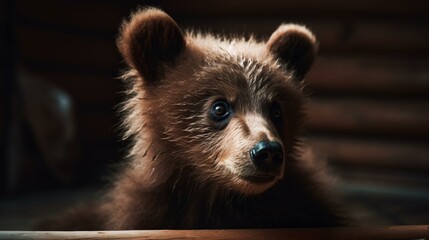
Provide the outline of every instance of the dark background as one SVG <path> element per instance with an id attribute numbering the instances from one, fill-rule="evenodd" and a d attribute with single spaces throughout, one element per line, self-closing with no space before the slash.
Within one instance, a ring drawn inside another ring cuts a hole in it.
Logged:
<path id="1" fill-rule="evenodd" d="M 166 1 L 30 0 L 0 1 L 0 147 L 0 230 L 29 229 L 35 220 L 60 211 L 71 204 L 93 197 L 105 182 L 106 177 L 125 155 L 127 143 L 121 140 L 117 104 L 122 100 L 124 87 L 118 77 L 125 66 L 115 46 L 115 41 L 121 21 L 140 6 L 151 5 L 161 7 L 183 26 L 221 34 L 253 34 L 260 39 L 266 39 L 283 21 L 306 24 L 320 40 L 320 55 L 307 79 L 312 94 L 308 109 L 309 119 L 306 138 L 329 162 L 336 174 L 351 210 L 365 224 L 429 224 L 429 5 L 426 1 L 412 0 L 370 1 L 364 0 L 334 1 L 278 1 L 274 0 Z"/>

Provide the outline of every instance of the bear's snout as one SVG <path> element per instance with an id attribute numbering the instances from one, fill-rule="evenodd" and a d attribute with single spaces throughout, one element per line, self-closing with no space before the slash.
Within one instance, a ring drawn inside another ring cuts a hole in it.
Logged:
<path id="1" fill-rule="evenodd" d="M 253 163 L 257 169 L 266 172 L 272 172 L 278 169 L 282 165 L 283 159 L 283 153 L 282 149 L 281 144 L 277 142 L 273 142 L 261 141 L 254 146 L 250 151 L 250 156 Z"/>

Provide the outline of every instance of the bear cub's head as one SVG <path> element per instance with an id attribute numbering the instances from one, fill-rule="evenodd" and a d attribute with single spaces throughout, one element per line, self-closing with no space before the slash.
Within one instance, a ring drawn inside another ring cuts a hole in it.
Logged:
<path id="1" fill-rule="evenodd" d="M 289 164 L 293 164 L 298 135 L 302 121 L 302 79 L 312 64 L 317 48 L 315 37 L 305 27 L 291 24 L 283 24 L 273 33 L 267 42 L 259 42 L 253 39 L 231 39 L 204 34 L 182 31 L 172 18 L 160 10 L 152 8 L 137 11 L 130 19 L 124 23 L 117 44 L 126 62 L 132 68 L 124 76 L 131 84 L 130 92 L 132 96 L 125 106 L 128 113 L 125 122 L 129 136 L 133 136 L 135 144 L 131 151 L 134 163 L 148 166 L 149 174 L 170 175 L 183 172 L 195 186 L 204 186 L 208 184 L 220 190 L 249 194 L 257 194 L 266 191 L 282 180 L 287 173 Z"/>

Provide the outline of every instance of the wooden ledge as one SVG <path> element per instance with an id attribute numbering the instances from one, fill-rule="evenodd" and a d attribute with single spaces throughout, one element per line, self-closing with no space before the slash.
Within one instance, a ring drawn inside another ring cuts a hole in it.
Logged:
<path id="1" fill-rule="evenodd" d="M 217 239 L 221 240 L 240 239 L 254 240 L 265 239 L 287 239 L 291 240 L 296 239 L 298 240 L 303 239 L 309 240 L 314 239 L 377 239 L 429 239 L 429 225 L 411 225 L 409 226 L 368 227 L 328 228 L 284 229 L 253 229 L 231 230 L 151 230 L 129 231 L 77 231 L 73 232 L 59 231 L 52 232 L 36 231 L 0 231 L 0 239 L 39 239 L 43 240 L 62 239 L 85 239 L 89 240 L 106 239 L 129 239 L 136 240 L 161 239 L 165 240 L 170 239 Z"/>

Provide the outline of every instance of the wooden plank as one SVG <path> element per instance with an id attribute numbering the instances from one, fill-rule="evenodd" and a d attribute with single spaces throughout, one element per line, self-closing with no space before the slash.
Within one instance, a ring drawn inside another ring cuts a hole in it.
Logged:
<path id="1" fill-rule="evenodd" d="M 394 169 L 402 171 L 421 172 L 429 172 L 429 150 L 427 142 L 419 143 L 392 141 L 370 140 L 360 140 L 348 138 L 334 138 L 312 136 L 307 138 L 309 145 L 326 157 L 329 163 L 352 167 L 370 167 L 374 170 L 377 169 L 392 170 Z"/>
<path id="2" fill-rule="evenodd" d="M 235 35 L 243 33 L 246 35 L 254 34 L 259 38 L 266 38 L 283 22 L 288 22 L 304 24 L 314 32 L 320 43 L 320 53 L 336 52 L 347 53 L 351 52 L 360 54 L 391 53 L 406 55 L 418 55 L 425 56 L 429 51 L 429 46 L 425 43 L 429 42 L 429 27 L 424 23 L 416 21 L 388 21 L 384 20 L 372 21 L 359 19 L 346 21 L 334 21 L 327 19 L 317 19 L 295 18 L 286 16 L 278 18 L 273 17 L 269 18 L 245 18 L 207 17 L 183 19 L 177 19 L 179 23 L 186 28 L 191 28 L 200 29 L 220 34 L 230 34 Z"/>
<path id="3" fill-rule="evenodd" d="M 416 188 L 410 184 L 412 187 L 397 186 L 397 182 L 393 182 L 386 184 L 379 184 L 378 179 L 364 182 L 360 179 L 354 182 L 347 181 L 346 184 L 341 178 L 341 191 L 346 195 L 347 209 L 356 221 L 367 226 L 382 226 L 398 224 L 410 225 L 429 222 L 429 216 L 425 210 L 429 208 L 429 193 L 427 190 L 427 185 L 421 188 Z"/>
<path id="4" fill-rule="evenodd" d="M 371 186 L 375 189 L 379 189 L 380 195 L 383 191 L 390 192 L 397 197 L 400 198 L 400 193 L 403 192 L 410 191 L 404 197 L 413 195 L 417 197 L 412 201 L 422 201 L 425 199 L 429 200 L 429 192 L 427 188 L 429 184 L 429 176 L 426 171 L 421 172 L 407 171 L 400 169 L 384 169 L 374 168 L 370 166 L 361 166 L 355 165 L 352 167 L 349 165 L 345 165 L 341 166 L 337 165 L 333 166 L 331 165 L 332 174 L 339 179 L 338 184 L 343 188 L 345 192 L 348 192 L 348 186 L 352 192 L 352 185 L 354 189 L 361 188 L 361 191 L 357 191 L 355 194 L 359 192 L 364 192 L 364 188 L 370 190 Z M 428 206 L 429 208 L 429 201 L 427 201 Z M 428 217 L 428 223 L 429 221 L 429 214 Z"/>
<path id="5" fill-rule="evenodd" d="M 334 133 L 385 135 L 392 136 L 425 137 L 429 136 L 429 102 L 425 101 L 390 101 L 350 99 L 313 99 L 308 105 L 307 109 L 308 117 L 308 129 L 312 131 L 318 131 Z"/>
<path id="6" fill-rule="evenodd" d="M 392 16 L 397 18 L 402 17 L 422 18 L 427 17 L 427 12 L 429 12 L 429 6 L 427 2 L 416 0 L 407 1 L 393 0 L 383 4 L 379 2 L 354 0 L 344 1 L 339 0 L 326 2 L 308 0 L 294 1 L 286 1 L 266 0 L 263 5 L 257 0 L 241 0 L 231 1 L 225 0 L 205 2 L 196 0 L 185 1 L 178 4 L 175 0 L 169 0 L 161 2 L 161 7 L 177 15 L 192 16 L 230 16 L 234 17 L 253 16 L 266 16 L 270 17 L 278 15 L 283 16 L 294 15 L 307 15 L 319 17 L 324 17 L 341 16 L 346 17 L 350 16 L 367 17 L 383 17 Z"/>
<path id="7" fill-rule="evenodd" d="M 224 0 L 213 2 L 203 2 L 195 0 L 180 2 L 168 0 L 160 2 L 156 4 L 174 16 L 179 17 L 200 17 L 204 16 L 241 17 L 271 17 L 279 16 L 283 17 L 291 16 L 295 17 L 300 16 L 313 17 L 348 17 L 353 16 L 361 18 L 362 16 L 371 17 L 410 17 L 413 19 L 427 18 L 427 13 L 429 10 L 429 5 L 425 2 L 418 0 L 405 1 L 397 0 L 389 1 L 388 5 L 375 2 L 354 0 L 345 2 L 341 1 L 318 2 L 309 0 L 299 1 L 283 1 L 269 0 L 262 5 L 257 0 L 243 1 L 245 0 L 231 1 Z M 116 31 L 117 24 L 123 18 L 128 16 L 130 11 L 137 9 L 138 5 L 133 1 L 123 1 L 119 2 L 109 1 L 64 1 L 44 0 L 42 5 L 30 0 L 19 0 L 17 3 L 19 16 L 35 20 L 40 20 L 46 22 L 51 22 L 66 26 L 76 26 L 80 28 L 91 29 L 95 29 L 105 31 Z M 156 1 L 146 1 L 145 4 L 152 4 Z M 43 6 L 51 6 L 48 8 Z"/>
<path id="8" fill-rule="evenodd" d="M 132 9 L 138 6 L 134 3 L 108 1 L 66 1 L 44 0 L 43 3 L 27 0 L 18 0 L 17 3 L 18 16 L 21 22 L 24 22 L 28 24 L 46 24 L 50 26 L 56 26 L 59 28 L 77 29 L 83 31 L 91 31 L 97 33 L 115 33 L 117 32 L 123 18 L 127 17 Z"/>
<path id="9" fill-rule="evenodd" d="M 66 92 L 72 99 L 78 107 L 95 106 L 104 106 L 108 105 L 112 107 L 120 102 L 121 98 L 120 93 L 122 82 L 115 76 L 109 74 L 85 73 L 81 73 L 70 70 L 70 71 L 60 71 L 51 69 L 43 70 L 35 70 L 31 69 L 29 72 L 36 77 L 42 80 L 50 83 Z"/>
<path id="10" fill-rule="evenodd" d="M 151 239 L 220 239 L 224 240 L 231 239 L 246 239 L 250 240 L 269 239 L 333 239 L 395 239 L 412 239 L 429 237 L 429 226 L 425 225 L 415 225 L 411 226 L 368 227 L 354 228 L 337 228 L 315 229 L 254 229 L 232 230 L 151 230 L 129 231 L 104 231 L 82 232 L 36 232 L 14 231 L 8 231 L 0 232 L 0 239 L 69 239 Z"/>
<path id="11" fill-rule="evenodd" d="M 36 61 L 82 67 L 103 69 L 108 70 L 115 69 L 121 61 L 119 54 L 116 48 L 114 35 L 109 39 L 91 36 L 83 36 L 78 34 L 57 32 L 31 27 L 21 27 L 17 27 L 18 46 L 20 49 L 20 56 L 23 61 Z"/>
<path id="12" fill-rule="evenodd" d="M 373 57 L 369 56 L 365 57 L 347 56 L 348 57 L 332 56 L 325 56 L 321 55 L 316 61 L 306 80 L 309 84 L 309 87 L 316 93 L 321 92 L 347 94 L 353 93 L 360 94 L 369 94 L 379 96 L 410 96 L 414 97 L 421 96 L 428 96 L 429 92 L 429 62 L 427 58 L 399 58 Z"/>
<path id="13" fill-rule="evenodd" d="M 381 21 L 357 20 L 355 21 L 348 21 L 341 23 L 336 22 L 330 26 L 319 21 L 315 22 L 309 22 L 309 26 L 313 29 L 320 42 L 321 53 L 327 50 L 344 51 L 352 51 L 359 54 L 366 53 L 392 52 L 393 53 L 410 55 L 411 54 L 418 54 L 425 56 L 423 53 L 429 52 L 429 48 L 427 44 L 429 40 L 429 29 L 427 24 L 422 22 L 398 21 Z"/>

